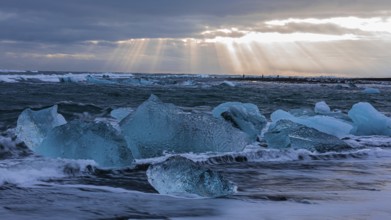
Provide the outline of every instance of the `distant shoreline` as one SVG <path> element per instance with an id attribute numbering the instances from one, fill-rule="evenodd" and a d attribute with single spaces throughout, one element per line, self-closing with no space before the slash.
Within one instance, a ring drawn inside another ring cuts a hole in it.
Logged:
<path id="1" fill-rule="evenodd" d="M 233 77 L 227 78 L 227 80 L 238 81 L 255 81 L 259 82 L 259 81 L 270 82 L 274 82 L 297 83 L 328 83 L 333 84 L 338 83 L 347 84 L 351 83 L 358 84 L 362 84 L 378 82 L 380 83 L 383 82 L 391 82 L 391 78 L 347 78 L 329 77 L 331 78 L 325 77 L 305 77 L 283 76 L 263 76 L 265 77 L 259 76 L 246 76 L 242 77 Z"/>
<path id="2" fill-rule="evenodd" d="M 335 84 L 383 84 L 381 83 L 391 84 L 391 77 L 349 77 L 327 76 L 298 76 L 276 75 L 241 75 L 219 74 L 190 73 L 148 73 L 126 72 L 96 72 L 68 71 L 48 71 L 14 70 L 8 70 L 0 69 L 0 76 L 5 76 L 9 75 L 14 78 L 19 75 L 28 76 L 40 75 L 47 76 L 54 76 L 52 75 L 64 76 L 68 74 L 73 74 L 74 76 L 83 75 L 91 75 L 98 74 L 109 77 L 112 75 L 123 76 L 145 77 L 143 78 L 154 77 L 164 75 L 175 78 L 181 76 L 188 78 L 199 78 L 204 80 L 217 79 L 229 81 L 266 82 L 295 83 L 312 83 Z"/>

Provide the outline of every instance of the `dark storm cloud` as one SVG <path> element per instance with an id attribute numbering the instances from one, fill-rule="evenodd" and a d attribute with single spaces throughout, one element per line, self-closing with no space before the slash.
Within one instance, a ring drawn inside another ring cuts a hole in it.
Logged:
<path id="1" fill-rule="evenodd" d="M 49 0 L 2 0 L 0 7 L 0 40 L 58 43 L 70 43 L 79 41 L 98 40 L 114 41 L 132 38 L 157 38 L 161 37 L 172 38 L 191 37 L 204 30 L 205 26 L 219 27 L 227 24 L 241 26 L 252 25 L 252 22 L 259 22 L 263 19 L 274 19 L 291 17 L 314 16 L 340 16 L 356 14 L 364 15 L 370 11 L 382 10 L 391 6 L 391 1 L 379 0 L 375 2 L 367 0 L 326 1 L 314 0 L 299 0 L 295 1 L 289 0 L 277 1 L 255 0 L 200 0 L 196 1 L 174 0 L 146 0 L 140 1 L 118 0 L 109 1 L 103 0 L 86 0 L 82 1 L 76 0 L 59 1 Z"/>

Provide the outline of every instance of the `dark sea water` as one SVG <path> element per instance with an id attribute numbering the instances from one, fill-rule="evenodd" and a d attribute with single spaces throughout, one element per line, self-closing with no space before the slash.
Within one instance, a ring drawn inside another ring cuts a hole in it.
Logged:
<path id="1" fill-rule="evenodd" d="M 161 195 L 148 183 L 146 172 L 149 164 L 161 161 L 168 157 L 137 160 L 135 165 L 118 169 L 109 169 L 97 166 L 94 161 L 44 158 L 31 152 L 15 135 L 16 120 L 25 108 L 40 109 L 58 105 L 58 111 L 69 121 L 75 119 L 95 120 L 109 118 L 111 110 L 121 107 L 130 107 L 135 109 L 153 93 L 164 102 L 172 103 L 186 110 L 209 114 L 213 108 L 222 103 L 232 101 L 255 104 L 270 122 L 270 114 L 279 108 L 288 111 L 295 109 L 313 109 L 316 102 L 326 101 L 332 109 L 347 113 L 356 102 L 368 102 L 385 115 L 391 117 L 391 85 L 387 82 L 356 82 L 355 86 L 348 83 L 329 83 L 323 80 L 312 82 L 269 82 L 253 80 L 235 80 L 226 76 L 192 75 L 103 74 L 83 73 L 39 72 L 9 73 L 5 72 L 0 74 L 0 219 L 391 219 L 391 138 L 381 136 L 349 137 L 344 140 L 356 148 L 350 151 L 319 153 L 302 150 L 272 150 L 254 144 L 245 148 L 244 152 L 194 154 L 190 153 L 182 155 L 213 170 L 218 171 L 238 186 L 238 192 L 233 195 L 217 198 L 184 198 L 176 196 Z M 370 87 L 379 89 L 381 94 L 365 94 L 362 89 Z"/>

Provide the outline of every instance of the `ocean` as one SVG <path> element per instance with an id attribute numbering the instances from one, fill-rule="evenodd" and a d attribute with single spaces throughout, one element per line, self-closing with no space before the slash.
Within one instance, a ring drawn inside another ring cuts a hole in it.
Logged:
<path id="1" fill-rule="evenodd" d="M 135 110 L 153 94 L 165 103 L 171 103 L 186 112 L 209 115 L 217 105 L 228 102 L 254 103 L 271 124 L 270 115 L 279 109 L 298 115 L 312 113 L 316 102 L 325 101 L 335 113 L 346 115 L 355 103 L 368 102 L 385 115 L 391 118 L 391 85 L 390 81 L 329 78 L 310 78 L 274 76 L 258 77 L 249 76 L 165 74 L 39 72 L 1 71 L 0 76 L 0 219 L 268 219 L 391 219 L 391 137 L 378 135 L 355 136 L 350 135 L 341 139 L 353 148 L 341 151 L 318 152 L 301 149 L 272 149 L 267 147 L 261 134 L 256 142 L 250 144 L 240 151 L 230 152 L 180 153 L 185 157 L 206 168 L 218 172 L 238 187 L 234 194 L 210 198 L 160 194 L 148 181 L 147 171 L 149 166 L 163 161 L 176 153 L 167 151 L 162 156 L 137 160 L 128 166 L 113 168 L 103 167 L 91 159 L 47 158 L 31 151 L 16 135 L 17 120 L 22 111 L 28 108 L 38 110 L 57 105 L 58 111 L 67 121 L 80 120 L 92 122 L 101 121 L 112 121 L 111 111 L 123 107 Z M 381 92 L 363 92 L 367 88 L 372 88 Z"/>

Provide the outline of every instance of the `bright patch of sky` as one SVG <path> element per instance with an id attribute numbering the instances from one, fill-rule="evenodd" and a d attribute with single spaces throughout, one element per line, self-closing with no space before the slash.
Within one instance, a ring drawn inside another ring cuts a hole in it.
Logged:
<path id="1" fill-rule="evenodd" d="M 323 19 L 311 18 L 302 19 L 292 18 L 281 20 L 274 20 L 265 22 L 265 24 L 272 26 L 284 26 L 293 23 L 299 24 L 304 23 L 317 25 L 322 24 L 332 24 L 337 25 L 344 28 L 351 29 L 357 29 L 368 32 L 382 32 L 391 33 L 391 17 L 380 17 L 364 18 L 354 17 L 339 17 Z"/>

